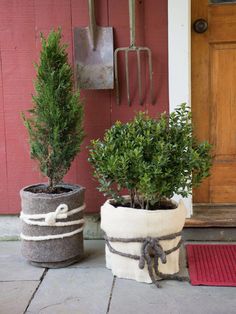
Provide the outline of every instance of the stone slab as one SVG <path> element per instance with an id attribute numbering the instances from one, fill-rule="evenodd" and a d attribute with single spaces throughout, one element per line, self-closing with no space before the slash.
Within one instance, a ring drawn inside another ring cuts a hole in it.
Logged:
<path id="1" fill-rule="evenodd" d="M 104 268 L 106 264 L 105 259 L 105 241 L 103 240 L 86 240 L 84 243 L 84 247 L 85 255 L 84 259 L 78 263 L 71 265 L 70 268 L 79 267 L 83 268 L 96 267 L 100 267 Z M 186 252 L 185 247 L 183 244 L 180 249 L 180 271 L 178 275 L 185 278 L 189 278 L 189 275 L 187 267 L 186 258 Z"/>
<path id="2" fill-rule="evenodd" d="M 105 241 L 103 240 L 88 240 L 84 241 L 84 253 L 85 255 L 83 260 L 78 263 L 74 264 L 69 267 L 80 267 L 84 268 L 95 267 L 100 267 L 104 268 L 105 266 Z"/>
<path id="3" fill-rule="evenodd" d="M 84 220 L 85 218 L 85 226 L 83 234 L 85 239 L 103 239 L 103 234 L 104 234 L 100 227 L 100 214 L 99 213 L 95 214 L 85 214 Z"/>
<path id="4" fill-rule="evenodd" d="M 235 228 L 216 228 L 184 228 L 183 232 L 183 236 L 186 241 L 236 241 L 236 237 Z M 20 220 L 18 216 L 14 215 L 2 215 L 0 218 L 0 241 L 11 240 L 19 240 L 20 228 Z M 85 214 L 85 220 L 84 239 L 103 239 L 103 232 L 100 227 L 100 214 Z"/>
<path id="5" fill-rule="evenodd" d="M 103 240 L 86 240 L 84 244 L 85 249 L 85 256 L 83 260 L 78 263 L 71 266 L 69 267 L 80 267 L 84 268 L 95 267 L 102 267 L 104 268 L 106 264 L 105 259 L 105 241 Z M 189 275 L 187 267 L 186 256 L 186 250 L 184 245 L 182 245 L 180 249 L 180 271 L 178 275 L 184 278 L 189 278 Z"/>
<path id="6" fill-rule="evenodd" d="M 187 241 L 220 241 L 218 242 L 226 241 L 230 242 L 231 241 L 236 241 L 236 235 L 235 228 L 225 227 L 227 228 L 220 228 L 216 227 L 208 228 L 204 227 L 206 228 L 184 228 L 183 233 L 183 238 Z"/>
<path id="7" fill-rule="evenodd" d="M 186 253 L 186 249 L 184 245 L 183 244 L 180 248 L 180 252 L 179 259 L 180 270 L 178 274 L 181 278 L 186 278 L 188 281 L 189 277 L 189 274 L 187 266 Z"/>
<path id="8" fill-rule="evenodd" d="M 49 270 L 46 275 L 32 301 L 26 313 L 53 314 L 51 313 L 63 314 L 67 313 L 74 314 L 105 314 L 107 310 L 113 279 L 113 277 L 108 270 L 100 268 L 69 268 L 63 269 Z"/>
<path id="9" fill-rule="evenodd" d="M 22 257 L 20 249 L 20 241 L 0 241 L 0 281 L 18 281 L 25 280 L 23 281 L 32 280 L 39 280 L 43 274 L 45 268 L 38 268 L 31 265 Z"/>
<path id="10" fill-rule="evenodd" d="M 19 215 L 0 215 L 0 241 L 17 240 L 19 240 L 20 230 L 20 220 L 18 216 Z M 85 214 L 84 218 L 85 220 L 85 228 L 83 233 L 84 237 L 84 239 L 103 239 L 103 232 L 100 227 L 100 214 Z"/>
<path id="11" fill-rule="evenodd" d="M 1 241 L 14 240 L 19 240 L 20 228 L 20 220 L 18 216 L 14 215 L 4 215 L 0 216 L 0 239 Z"/>
<path id="12" fill-rule="evenodd" d="M 0 313 L 3 314 L 23 314 L 26 309 L 31 298 L 39 283 L 39 281 L 17 281 L 15 282 L 0 282 Z"/>
<path id="13" fill-rule="evenodd" d="M 165 314 L 169 313 L 174 314 L 227 314 L 234 314 L 236 309 L 235 296 L 235 288 L 223 287 L 213 287 L 191 286 L 188 282 L 166 281 L 161 281 L 162 288 L 158 289 L 154 285 L 138 283 L 134 281 L 122 279 L 116 279 L 113 291 L 110 307 L 109 314 L 118 314 L 122 313 L 135 314 L 143 313 L 154 314 Z"/>

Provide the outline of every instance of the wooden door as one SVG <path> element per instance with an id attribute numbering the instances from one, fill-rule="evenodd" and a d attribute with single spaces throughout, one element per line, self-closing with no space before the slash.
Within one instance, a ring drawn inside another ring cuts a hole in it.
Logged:
<path id="1" fill-rule="evenodd" d="M 197 137 L 201 140 L 205 139 L 209 141 L 213 144 L 213 152 L 214 158 L 211 173 L 211 177 L 204 182 L 198 189 L 194 190 L 193 197 L 194 203 L 231 204 L 236 203 L 236 1 L 204 0 L 192 0 L 192 26 L 196 20 L 201 18 L 208 22 L 208 27 L 206 31 L 202 33 L 198 33 L 192 28 L 192 103 L 193 121 Z"/>

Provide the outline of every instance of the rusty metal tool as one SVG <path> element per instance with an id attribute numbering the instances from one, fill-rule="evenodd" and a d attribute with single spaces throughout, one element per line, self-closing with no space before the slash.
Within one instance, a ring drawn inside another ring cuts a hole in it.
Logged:
<path id="1" fill-rule="evenodd" d="M 130 46 L 128 47 L 117 48 L 114 54 L 115 58 L 115 73 L 116 95 L 116 101 L 118 105 L 120 102 L 119 86 L 118 67 L 118 52 L 124 52 L 125 56 L 125 70 L 126 88 L 128 105 L 131 106 L 130 92 L 129 73 L 129 69 L 128 54 L 131 52 L 136 52 L 137 58 L 137 64 L 138 82 L 139 104 L 142 105 L 143 103 L 142 94 L 142 84 L 141 61 L 141 52 L 147 53 L 148 57 L 149 78 L 150 90 L 150 103 L 153 104 L 153 81 L 152 58 L 152 54 L 150 48 L 144 47 L 136 46 L 135 41 L 135 0 L 129 0 L 129 15 L 130 37 Z"/>
<path id="2" fill-rule="evenodd" d="M 75 61 L 77 82 L 78 87 L 82 89 L 114 89 L 113 57 L 114 50 L 113 45 L 113 27 L 105 27 L 97 26 L 95 17 L 94 0 L 88 0 L 89 23 L 89 27 L 76 27 L 74 30 Z"/>

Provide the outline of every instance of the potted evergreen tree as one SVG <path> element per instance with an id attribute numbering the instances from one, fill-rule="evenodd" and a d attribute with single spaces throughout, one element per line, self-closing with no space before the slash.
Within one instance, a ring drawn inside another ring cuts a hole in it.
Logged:
<path id="1" fill-rule="evenodd" d="M 175 278 L 179 270 L 179 249 L 181 242 L 181 232 L 185 222 L 186 210 L 182 200 L 178 203 L 170 199 L 176 194 L 186 197 L 190 193 L 192 188 L 200 183 L 202 179 L 208 176 L 211 164 L 210 145 L 206 142 L 198 144 L 192 133 L 191 114 L 186 104 L 182 104 L 177 110 L 168 116 L 164 114 L 157 120 L 150 117 L 144 113 L 139 113 L 131 122 L 124 124 L 118 122 L 106 132 L 103 140 L 93 140 L 90 149 L 90 155 L 89 160 L 95 169 L 94 174 L 100 185 L 99 190 L 111 198 L 101 207 L 101 227 L 105 233 L 106 247 L 106 264 L 117 277 L 132 279 L 143 282 L 155 282 L 158 287 L 157 280 L 161 278 Z M 129 192 L 129 196 L 123 196 L 124 191 Z"/>
<path id="2" fill-rule="evenodd" d="M 41 34 L 42 49 L 40 55 L 40 63 L 35 65 L 37 72 L 35 84 L 35 95 L 32 96 L 33 108 L 29 111 L 27 116 L 23 114 L 24 123 L 29 133 L 31 152 L 31 157 L 38 161 L 41 173 L 48 178 L 48 183 L 38 184 L 25 187 L 20 191 L 22 206 L 21 218 L 22 222 L 22 253 L 33 265 L 52 268 L 67 266 L 79 260 L 83 255 L 83 230 L 84 188 L 78 185 L 62 183 L 62 179 L 68 171 L 74 158 L 79 151 L 84 136 L 83 127 L 83 108 L 80 98 L 80 93 L 73 90 L 73 73 L 72 68 L 68 61 L 67 46 L 61 43 L 62 34 L 60 29 L 50 32 L 47 38 Z"/>

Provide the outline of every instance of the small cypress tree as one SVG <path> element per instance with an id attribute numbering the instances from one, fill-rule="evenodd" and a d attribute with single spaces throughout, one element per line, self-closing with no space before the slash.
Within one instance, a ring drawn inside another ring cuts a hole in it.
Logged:
<path id="1" fill-rule="evenodd" d="M 80 98 L 80 93 L 73 90 L 73 73 L 71 65 L 68 62 L 68 55 L 66 51 L 67 45 L 61 43 L 62 34 L 60 28 L 56 31 L 52 30 L 46 39 L 41 33 L 42 50 L 41 48 L 40 59 L 39 64 L 35 64 L 37 75 L 34 85 L 36 94 L 32 96 L 33 104 L 33 108 L 29 111 L 29 117 L 23 116 L 24 123 L 29 133 L 31 152 L 31 158 L 38 161 L 40 170 L 43 175 L 47 176 L 49 181 L 48 192 L 54 192 L 56 186 L 63 178 L 68 171 L 76 155 L 79 151 L 84 135 L 82 122 L 83 118 L 83 107 Z"/>

